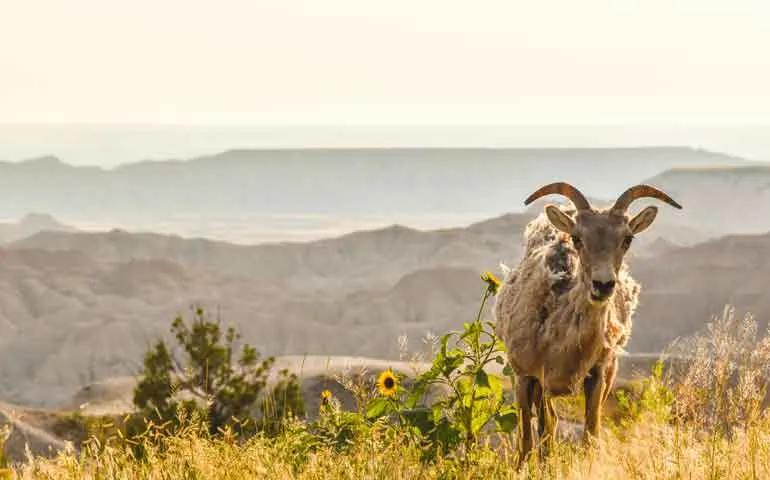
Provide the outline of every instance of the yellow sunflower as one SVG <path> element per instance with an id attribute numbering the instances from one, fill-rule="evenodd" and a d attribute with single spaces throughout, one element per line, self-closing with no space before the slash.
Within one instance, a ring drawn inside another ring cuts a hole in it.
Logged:
<path id="1" fill-rule="evenodd" d="M 332 394 L 330 390 L 326 389 L 320 393 L 320 397 L 321 401 L 319 405 L 319 413 L 323 414 L 324 412 L 328 411 L 328 409 L 332 408 Z"/>
<path id="2" fill-rule="evenodd" d="M 398 385 L 398 381 L 394 374 L 391 370 L 386 370 L 381 373 L 378 378 L 377 383 L 377 387 L 383 396 L 391 397 L 396 394 Z"/>
<path id="3" fill-rule="evenodd" d="M 501 284 L 500 280 L 493 274 L 487 270 L 481 277 L 482 280 L 487 283 L 489 290 L 496 294 Z"/>

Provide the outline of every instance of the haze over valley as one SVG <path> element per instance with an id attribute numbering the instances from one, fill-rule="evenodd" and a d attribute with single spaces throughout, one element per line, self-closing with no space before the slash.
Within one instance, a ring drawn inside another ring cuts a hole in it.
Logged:
<path id="1" fill-rule="evenodd" d="M 12 220 L 34 211 L 48 214 L 65 223 L 88 230 L 119 228 L 131 231 L 149 231 L 222 240 L 242 244 L 288 241 L 307 241 L 396 224 L 422 229 L 462 226 L 506 213 L 523 211 L 522 200 L 533 186 L 553 180 L 554 175 L 570 180 L 599 199 L 610 199 L 631 183 L 649 178 L 673 168 L 756 165 L 739 157 L 682 147 L 626 148 L 595 148 L 515 149 L 471 148 L 459 149 L 412 148 L 231 150 L 213 155 L 173 161 L 147 161 L 108 168 L 68 165 L 53 155 L 12 163 L 0 163 L 0 185 L 6 201 L 0 205 L 0 217 Z"/>

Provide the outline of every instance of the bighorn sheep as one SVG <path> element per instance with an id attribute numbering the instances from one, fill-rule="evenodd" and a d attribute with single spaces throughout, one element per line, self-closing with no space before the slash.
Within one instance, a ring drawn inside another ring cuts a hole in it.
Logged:
<path id="1" fill-rule="evenodd" d="M 617 369 L 616 352 L 628 342 L 640 287 L 630 275 L 624 259 L 634 236 L 648 228 L 657 215 L 657 206 L 648 206 L 631 219 L 626 212 L 632 201 L 645 197 L 657 198 L 678 209 L 683 208 L 667 195 L 651 186 L 639 185 L 627 189 L 610 208 L 599 210 L 592 207 L 581 192 L 567 183 L 558 182 L 540 188 L 524 201 L 526 205 L 547 194 L 561 194 L 573 202 L 574 208 L 546 205 L 543 213 L 527 225 L 525 232 L 525 251 L 519 265 L 507 273 L 498 293 L 494 309 L 496 332 L 506 345 L 510 364 L 516 377 L 516 397 L 519 407 L 519 457 L 523 460 L 532 448 L 532 406 L 537 405 L 539 441 L 552 440 L 557 421 L 550 397 L 575 393 L 581 382 L 585 395 L 584 441 L 598 434 L 602 406 L 613 386 Z"/>

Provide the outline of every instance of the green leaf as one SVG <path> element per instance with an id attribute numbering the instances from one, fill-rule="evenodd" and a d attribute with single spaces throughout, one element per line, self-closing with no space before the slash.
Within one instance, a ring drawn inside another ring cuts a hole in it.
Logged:
<path id="1" fill-rule="evenodd" d="M 425 394 L 426 390 L 426 383 L 422 382 L 417 382 L 408 396 L 405 402 L 405 407 L 410 409 L 415 408 L 418 402 L 422 399 Z"/>
<path id="2" fill-rule="evenodd" d="M 652 377 L 657 380 L 659 380 L 663 377 L 664 363 L 659 359 L 658 358 L 653 366 L 651 373 L 652 373 Z"/>
<path id="3" fill-rule="evenodd" d="M 482 342 L 479 347 L 483 350 L 487 350 L 492 348 L 493 347 L 495 343 L 494 339 L 493 339 Z M 481 339 L 481 335 L 479 338 Z"/>
<path id="4" fill-rule="evenodd" d="M 507 364 L 506 364 L 502 372 L 504 376 L 510 376 L 514 375 L 514 372 L 511 366 Z"/>
<path id="5" fill-rule="evenodd" d="M 481 403 L 481 401 L 487 400 L 493 396 L 489 390 L 485 388 L 478 391 L 477 391 L 475 396 L 473 397 L 476 402 Z M 470 395 L 468 398 L 470 402 Z"/>
<path id="6" fill-rule="evenodd" d="M 501 356 L 496 356 L 494 359 L 498 364 L 503 365 L 505 362 L 504 358 Z"/>
<path id="7" fill-rule="evenodd" d="M 447 357 L 444 365 L 442 373 L 447 377 L 455 370 L 463 364 L 463 356 L 456 356 L 454 357 Z"/>
<path id="8" fill-rule="evenodd" d="M 456 348 L 451 350 L 447 353 L 447 357 L 461 357 L 463 356 L 465 352 L 460 349 Z"/>
<path id="9" fill-rule="evenodd" d="M 438 424 L 440 421 L 443 415 L 445 405 L 445 401 L 439 401 L 434 403 L 432 407 L 432 415 L 434 424 Z"/>
<path id="10" fill-rule="evenodd" d="M 433 382 L 440 374 L 442 370 L 443 359 L 442 357 L 440 365 L 438 362 L 434 361 L 434 363 L 430 369 L 417 377 L 416 382 L 421 383 L 427 385 Z M 437 358 L 438 358 L 439 354 L 438 353 Z"/>
<path id="11" fill-rule="evenodd" d="M 495 399 L 502 399 L 503 395 L 503 390 L 502 379 L 495 375 L 488 375 L 487 379 L 490 391 L 491 391 L 492 395 Z"/>
<path id="12" fill-rule="evenodd" d="M 366 417 L 370 419 L 378 418 L 391 411 L 392 407 L 390 402 L 388 398 L 383 397 L 379 397 L 370 402 L 366 410 Z"/>
<path id="13" fill-rule="evenodd" d="M 463 376 L 457 379 L 455 383 L 456 388 L 458 392 L 462 395 L 464 395 L 471 390 L 472 383 L 468 377 Z"/>
<path id="14" fill-rule="evenodd" d="M 490 416 L 483 412 L 477 411 L 472 419 L 471 424 L 471 432 L 474 434 L 478 433 L 490 420 Z"/>
<path id="15" fill-rule="evenodd" d="M 465 322 L 464 325 L 464 333 L 460 337 L 461 340 L 465 339 L 470 337 L 475 345 L 478 341 L 479 335 L 481 331 L 481 324 L 476 322 L 471 323 Z"/>
<path id="16" fill-rule="evenodd" d="M 434 359 L 430 370 L 422 375 L 427 377 L 432 376 L 437 376 L 439 372 L 443 371 L 443 366 L 445 362 L 446 358 L 445 352 L 440 352 L 436 354 Z"/>
<path id="17" fill-rule="evenodd" d="M 460 434 L 460 430 L 452 423 L 445 419 L 437 424 L 434 434 L 434 441 L 442 447 L 445 452 L 450 451 L 461 442 L 462 438 Z"/>
<path id="18" fill-rule="evenodd" d="M 495 421 L 496 427 L 499 432 L 506 433 L 511 433 L 516 428 L 517 422 L 517 411 L 512 408 L 499 412 L 495 417 Z"/>
<path id="19" fill-rule="evenodd" d="M 440 352 L 445 355 L 446 355 L 447 351 L 447 345 L 450 338 L 456 334 L 456 332 L 451 332 L 442 336 L 440 340 L 441 347 Z"/>
<path id="20" fill-rule="evenodd" d="M 431 408 L 423 407 L 412 409 L 403 411 L 404 418 L 412 425 L 418 428 L 422 435 L 427 435 L 435 428 L 434 415 Z"/>
<path id="21" fill-rule="evenodd" d="M 483 387 L 490 387 L 489 378 L 487 374 L 484 370 L 480 370 L 476 373 L 475 378 L 475 384 L 480 386 Z"/>

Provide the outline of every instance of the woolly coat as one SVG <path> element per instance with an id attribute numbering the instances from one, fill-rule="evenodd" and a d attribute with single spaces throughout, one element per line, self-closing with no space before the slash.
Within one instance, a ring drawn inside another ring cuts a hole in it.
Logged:
<path id="1" fill-rule="evenodd" d="M 568 236 L 553 227 L 543 212 L 526 226 L 524 238 L 525 248 L 522 260 L 517 267 L 507 272 L 497 295 L 494 311 L 496 322 L 496 333 L 506 344 L 510 365 L 518 375 L 536 377 L 553 396 L 575 393 L 593 366 L 615 360 L 615 352 L 625 346 L 631 334 L 632 317 L 637 305 L 640 286 L 630 275 L 625 263 L 621 266 L 613 298 L 603 306 L 596 306 L 588 301 L 590 289 L 581 273 L 579 257 Z M 575 209 L 562 207 L 563 211 L 574 218 Z"/>

